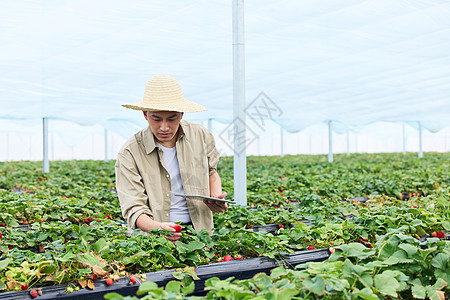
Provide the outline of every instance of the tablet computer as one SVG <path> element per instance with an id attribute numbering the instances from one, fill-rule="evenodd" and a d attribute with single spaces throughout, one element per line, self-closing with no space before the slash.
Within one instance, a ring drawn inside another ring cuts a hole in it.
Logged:
<path id="1" fill-rule="evenodd" d="M 175 194 L 173 195 L 178 196 L 192 198 L 201 198 L 206 199 L 213 200 L 221 202 L 232 203 L 236 203 L 236 202 L 231 200 L 221 199 L 206 196 L 198 195 L 187 195 L 179 194 Z"/>

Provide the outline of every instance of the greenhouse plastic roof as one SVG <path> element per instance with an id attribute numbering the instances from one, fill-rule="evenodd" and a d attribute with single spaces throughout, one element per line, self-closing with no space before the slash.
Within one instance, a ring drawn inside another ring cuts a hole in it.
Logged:
<path id="1" fill-rule="evenodd" d="M 208 111 L 188 115 L 191 120 L 213 119 L 228 124 L 233 121 L 233 84 L 232 1 L 183 1 L 53 0 L 23 1 L 3 1 L 0 13 L 0 119 L 15 120 L 37 120 L 44 117 L 56 120 L 67 120 L 83 125 L 101 125 L 118 132 L 128 125 L 138 128 L 145 122 L 139 112 L 122 108 L 121 104 L 141 101 L 146 81 L 155 74 L 167 74 L 177 78 L 186 98 L 206 106 Z M 254 0 L 245 2 L 245 47 L 246 101 L 250 109 L 260 108 L 259 112 L 294 133 L 318 122 L 334 121 L 336 131 L 344 131 L 378 121 L 420 123 L 424 128 L 435 131 L 450 124 L 450 1 L 408 0 L 330 0 L 282 1 Z M 14 127 L 9 126 L 1 131 L 12 131 Z"/>

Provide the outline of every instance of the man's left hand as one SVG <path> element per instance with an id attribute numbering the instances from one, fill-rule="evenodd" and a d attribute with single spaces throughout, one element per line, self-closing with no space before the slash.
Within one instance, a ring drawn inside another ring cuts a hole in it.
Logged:
<path id="1" fill-rule="evenodd" d="M 204 199 L 203 201 L 210 209 L 213 212 L 219 213 L 220 212 L 224 212 L 227 210 L 228 206 L 226 202 L 217 201 L 208 199 Z M 212 196 L 212 197 L 220 199 L 224 199 L 227 195 L 227 193 L 223 193 L 221 194 L 216 196 Z"/>

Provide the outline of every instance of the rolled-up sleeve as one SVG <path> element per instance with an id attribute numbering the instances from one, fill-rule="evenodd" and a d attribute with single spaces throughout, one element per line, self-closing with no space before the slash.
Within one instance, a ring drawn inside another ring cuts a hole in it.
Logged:
<path id="1" fill-rule="evenodd" d="M 207 157 L 208 161 L 209 175 L 211 175 L 216 172 L 217 172 L 217 167 L 220 157 L 220 155 L 216 148 L 215 143 L 214 136 L 208 131 L 206 134 L 206 139 Z"/>
<path id="2" fill-rule="evenodd" d="M 148 204 L 148 198 L 141 175 L 132 154 L 125 149 L 121 151 L 118 155 L 115 166 L 116 180 L 116 187 L 121 207 L 122 214 L 126 221 L 130 230 L 134 230 L 136 227 L 136 219 L 142 214 L 148 214 L 153 220 L 153 215 Z"/>

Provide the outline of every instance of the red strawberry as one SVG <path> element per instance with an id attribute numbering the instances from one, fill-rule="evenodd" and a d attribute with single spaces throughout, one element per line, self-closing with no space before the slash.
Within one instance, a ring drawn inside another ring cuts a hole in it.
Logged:
<path id="1" fill-rule="evenodd" d="M 418 206 L 416 205 L 414 205 L 413 208 L 418 208 Z"/>
<path id="2" fill-rule="evenodd" d="M 172 227 L 174 228 L 176 232 L 181 232 L 181 226 L 178 224 L 176 224 Z"/>
<path id="3" fill-rule="evenodd" d="M 307 249 L 309 250 L 313 250 L 314 249 L 313 245 L 309 245 Z"/>
<path id="4" fill-rule="evenodd" d="M 445 238 L 445 233 L 441 231 L 438 231 L 437 233 L 437 237 L 442 239 Z"/>
<path id="5" fill-rule="evenodd" d="M 0 240 L 2 238 L 2 234 L 0 232 Z"/>
<path id="6" fill-rule="evenodd" d="M 242 256 L 241 255 L 237 255 L 235 258 L 235 260 L 242 260 Z"/>
<path id="7" fill-rule="evenodd" d="M 373 248 L 373 247 L 370 243 L 368 246 L 369 248 Z"/>
<path id="8" fill-rule="evenodd" d="M 278 225 L 279 228 L 283 228 L 284 226 L 281 224 Z"/>
<path id="9" fill-rule="evenodd" d="M 224 257 L 224 261 L 232 261 L 233 259 L 231 255 L 227 255 Z"/>
<path id="10" fill-rule="evenodd" d="M 113 284 L 113 279 L 111 278 L 107 278 L 106 280 L 106 284 L 110 286 Z"/>
<path id="11" fill-rule="evenodd" d="M 130 282 L 134 284 L 135 282 L 136 284 L 136 279 L 133 275 L 130 279 Z"/>
<path id="12" fill-rule="evenodd" d="M 28 288 L 28 287 L 27 283 L 26 283 L 22 285 L 22 290 L 27 290 Z"/>
<path id="13" fill-rule="evenodd" d="M 218 260 L 218 262 L 222 262 L 223 260 L 223 258 L 219 257 Z"/>
<path id="14" fill-rule="evenodd" d="M 34 289 L 30 291 L 30 294 L 32 298 L 37 298 L 38 294 L 37 290 Z"/>

